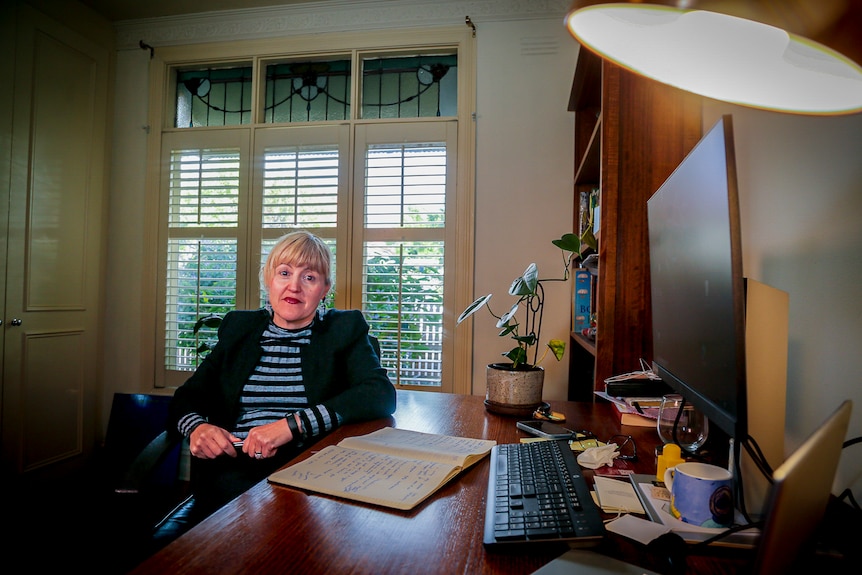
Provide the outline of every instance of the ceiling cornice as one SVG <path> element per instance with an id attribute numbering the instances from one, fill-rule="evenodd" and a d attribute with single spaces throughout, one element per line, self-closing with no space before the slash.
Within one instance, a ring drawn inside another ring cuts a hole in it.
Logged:
<path id="1" fill-rule="evenodd" d="M 221 41 L 220 42 L 331 32 L 380 29 L 399 29 L 417 27 L 465 25 L 465 19 L 468 15 L 479 32 L 482 22 L 550 18 L 559 17 L 561 28 L 571 0 L 423 0 L 394 2 L 383 0 L 324 0 L 320 2 L 293 4 L 278 7 L 258 8 L 116 22 L 117 49 L 138 49 L 141 41 L 153 47 Z"/>

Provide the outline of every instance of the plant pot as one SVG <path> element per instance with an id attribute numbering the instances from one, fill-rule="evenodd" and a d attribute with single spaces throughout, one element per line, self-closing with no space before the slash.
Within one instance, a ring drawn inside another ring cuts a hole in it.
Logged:
<path id="1" fill-rule="evenodd" d="M 544 372 L 542 367 L 535 367 L 528 369 L 512 369 L 511 363 L 491 363 L 486 368 L 486 393 L 485 406 L 487 411 L 504 415 L 512 415 L 522 417 L 529 417 L 542 403 Z"/>

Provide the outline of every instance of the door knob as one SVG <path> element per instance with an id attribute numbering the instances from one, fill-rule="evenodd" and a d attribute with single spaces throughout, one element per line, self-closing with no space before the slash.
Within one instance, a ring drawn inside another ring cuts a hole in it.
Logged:
<path id="1" fill-rule="evenodd" d="M 23 324 L 22 320 L 17 318 L 13 318 L 12 322 L 11 320 L 11 325 L 14 326 L 19 326 Z"/>

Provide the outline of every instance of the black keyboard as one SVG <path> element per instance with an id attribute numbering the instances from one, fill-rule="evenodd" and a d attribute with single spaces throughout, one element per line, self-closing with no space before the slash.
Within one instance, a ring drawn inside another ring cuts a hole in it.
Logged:
<path id="1" fill-rule="evenodd" d="M 487 492 L 483 543 L 487 545 L 553 540 L 592 545 L 599 543 L 606 533 L 598 507 L 591 497 L 585 478 L 566 440 L 494 445 L 490 455 L 490 468 Z"/>

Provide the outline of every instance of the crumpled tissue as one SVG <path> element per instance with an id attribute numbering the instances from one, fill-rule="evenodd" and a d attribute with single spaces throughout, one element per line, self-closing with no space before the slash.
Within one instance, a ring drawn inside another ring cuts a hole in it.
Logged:
<path id="1" fill-rule="evenodd" d="M 618 446 L 614 443 L 610 443 L 602 446 L 592 447 L 588 448 L 578 455 L 577 460 L 581 466 L 591 469 L 597 469 L 603 466 L 612 467 L 615 458 L 619 455 Z"/>

